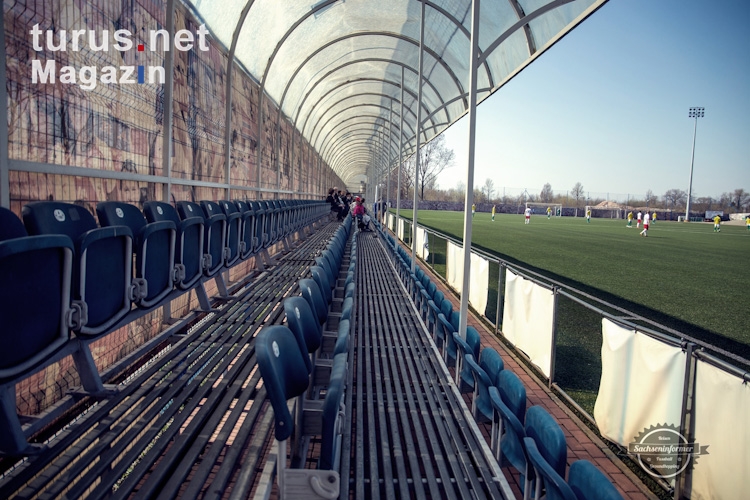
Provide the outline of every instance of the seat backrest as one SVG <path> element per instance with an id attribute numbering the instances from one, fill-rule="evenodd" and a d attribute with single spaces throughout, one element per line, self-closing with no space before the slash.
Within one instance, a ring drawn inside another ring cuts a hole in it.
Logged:
<path id="1" fill-rule="evenodd" d="M 114 201 L 99 202 L 96 208 L 97 216 L 102 227 L 107 226 L 124 225 L 129 227 L 133 233 L 134 238 L 137 238 L 138 233 L 147 223 L 146 219 L 142 212 L 135 206 L 127 203 Z"/>
<path id="2" fill-rule="evenodd" d="M 324 269 L 327 275 L 329 282 L 329 287 L 331 283 L 336 278 L 328 260 L 324 257 L 320 256 L 314 258 L 316 265 Z"/>
<path id="3" fill-rule="evenodd" d="M 9 239 L 0 243 L 0 316 L 2 323 L 0 330 L 0 342 L 7 347 L 0 350 L 0 382 L 10 379 L 35 365 L 62 346 L 70 338 L 65 316 L 70 308 L 71 275 L 72 271 L 73 245 L 69 237 L 61 235 L 45 235 Z"/>
<path id="4" fill-rule="evenodd" d="M 200 205 L 194 202 L 186 201 L 180 201 L 176 203 L 177 212 L 182 220 L 187 219 L 191 217 L 199 217 L 206 219 L 204 212 Z"/>
<path id="5" fill-rule="evenodd" d="M 513 373 L 507 370 L 503 370 L 497 375 L 496 384 L 502 400 L 510 410 L 518 419 L 522 424 L 525 420 L 526 409 L 527 403 L 526 390 L 520 379 Z"/>
<path id="6" fill-rule="evenodd" d="M 440 310 L 442 305 L 444 301 L 444 293 L 441 291 L 437 290 L 432 294 L 432 299 L 436 307 Z"/>
<path id="7" fill-rule="evenodd" d="M 453 331 L 458 331 L 459 327 L 460 319 L 460 312 L 457 310 L 453 310 L 449 319 L 451 323 L 455 330 Z"/>
<path id="8" fill-rule="evenodd" d="M 258 367 L 271 404 L 274 410 L 275 436 L 277 440 L 284 441 L 291 435 L 294 429 L 294 423 L 293 418 L 287 406 L 287 401 L 305 393 L 309 382 L 309 374 L 306 367 L 305 359 L 307 355 L 302 352 L 295 336 L 285 325 L 273 325 L 262 329 L 256 338 L 255 345 Z"/>
<path id="9" fill-rule="evenodd" d="M 623 500 L 622 496 L 606 476 L 595 466 L 587 460 L 576 460 L 570 467 L 568 475 L 568 484 L 578 500 Z"/>
<path id="10" fill-rule="evenodd" d="M 28 234 L 21 220 L 10 210 L 0 206 L 0 241 L 28 236 Z"/>
<path id="11" fill-rule="evenodd" d="M 525 428 L 527 437 L 533 439 L 543 458 L 557 473 L 561 477 L 565 477 L 567 450 L 566 442 L 564 434 L 560 426 L 550 414 L 542 406 L 533 406 L 526 411 Z"/>
<path id="12" fill-rule="evenodd" d="M 440 310 L 443 315 L 450 321 L 451 316 L 453 311 L 452 307 L 452 303 L 448 300 L 444 299 L 440 306 Z"/>
<path id="13" fill-rule="evenodd" d="M 316 319 L 307 301 L 301 296 L 288 297 L 284 302 L 283 305 L 287 320 L 287 326 L 295 335 L 300 343 L 300 348 L 305 352 L 309 354 L 315 353 L 319 349 L 322 342 L 322 332 L 317 324 Z M 312 370 L 309 357 L 307 357 L 308 371 Z"/>
<path id="14" fill-rule="evenodd" d="M 471 349 L 470 352 L 474 355 L 475 359 L 479 359 L 479 354 L 481 347 L 481 341 L 480 336 L 478 332 L 475 328 L 471 326 L 467 326 L 466 337 L 465 341 Z"/>
<path id="15" fill-rule="evenodd" d="M 535 440 L 530 437 L 525 437 L 524 443 L 529 461 L 533 466 L 538 476 L 536 481 L 543 480 L 545 494 L 544 498 L 548 500 L 578 500 L 573 492 L 564 479 L 545 459 Z"/>
<path id="16" fill-rule="evenodd" d="M 29 235 L 60 234 L 65 234 L 75 243 L 82 234 L 97 227 L 94 217 L 86 208 L 73 204 L 51 201 L 41 201 L 27 204 L 23 208 L 23 220 Z"/>
<path id="17" fill-rule="evenodd" d="M 181 220 L 175 208 L 168 203 L 155 201 L 149 201 L 144 203 L 144 207 L 143 211 L 146 217 L 149 222 L 164 221 L 172 221 L 179 229 Z"/>
<path id="18" fill-rule="evenodd" d="M 322 267 L 318 266 L 311 266 L 310 271 L 313 278 L 318 285 L 326 301 L 326 305 L 330 305 L 332 301 L 332 291 L 329 284 L 328 277 L 326 271 Z"/>
<path id="19" fill-rule="evenodd" d="M 317 283 L 312 279 L 305 278 L 299 281 L 299 285 L 302 295 L 308 302 L 319 324 L 322 325 L 326 322 L 328 314 L 328 307 Z"/>
<path id="20" fill-rule="evenodd" d="M 501 444 L 502 454 L 508 461 L 511 465 L 524 475 L 526 469 L 527 461 L 523 440 L 526 436 L 525 430 L 523 425 L 501 399 L 499 391 L 496 386 L 491 386 L 488 391 L 491 403 L 493 408 L 499 415 L 502 420 L 505 431 Z"/>
<path id="21" fill-rule="evenodd" d="M 488 346 L 482 349 L 479 361 L 479 365 L 485 372 L 488 376 L 492 384 L 496 384 L 499 373 L 504 370 L 504 361 L 498 352 L 493 348 Z"/>
<path id="22" fill-rule="evenodd" d="M 323 470 L 336 470 L 340 446 L 341 427 L 340 422 L 340 408 L 346 386 L 347 372 L 348 367 L 346 358 L 342 356 L 335 356 L 330 378 L 326 391 L 326 395 L 323 404 L 321 446 L 319 468 Z"/>

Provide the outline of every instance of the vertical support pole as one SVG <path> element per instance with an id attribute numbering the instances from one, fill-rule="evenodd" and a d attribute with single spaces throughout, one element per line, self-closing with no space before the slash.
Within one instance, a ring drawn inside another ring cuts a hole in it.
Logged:
<path id="1" fill-rule="evenodd" d="M 390 204 L 390 184 L 392 159 L 391 156 L 391 146 L 390 148 L 392 129 L 393 99 L 391 99 L 389 109 L 388 130 L 386 146 L 387 148 L 387 180 L 385 192 L 386 192 L 386 199 L 384 209 L 384 219 L 386 227 L 388 223 L 388 208 Z"/>
<path id="2" fill-rule="evenodd" d="M 162 144 L 162 174 L 167 178 L 167 182 L 163 185 L 162 194 L 162 201 L 169 203 L 171 198 L 172 141 L 173 121 L 173 97 L 174 75 L 174 50 L 167 50 L 165 53 L 165 82 L 163 96 L 163 121 Z M 166 28 L 170 41 L 174 35 L 174 10 L 175 12 L 174 0 L 167 0 L 166 13 Z"/>
<path id="3" fill-rule="evenodd" d="M 691 162 L 689 180 L 689 185 L 687 197 L 686 208 L 685 222 L 690 222 L 690 218 L 689 214 L 691 201 L 692 191 L 693 170 L 694 164 L 694 156 L 696 140 L 697 128 L 697 122 L 698 116 L 696 113 L 694 120 L 694 135 L 692 144 L 691 157 Z"/>
<path id="4" fill-rule="evenodd" d="M 404 68 L 402 65 L 401 70 L 401 89 L 400 106 L 399 129 L 399 160 L 397 174 L 396 212 L 396 220 L 395 231 L 398 236 L 398 226 L 400 218 L 400 194 L 402 170 L 403 158 L 403 135 L 404 113 Z"/>
<path id="5" fill-rule="evenodd" d="M 7 89 L 6 56 L 6 49 L 4 23 L 4 9 L 0 14 L 0 206 L 10 209 L 9 164 L 9 154 L 8 150 L 9 138 L 9 131 L 7 121 L 8 112 L 7 103 L 8 98 Z"/>
<path id="6" fill-rule="evenodd" d="M 463 276 L 461 292 L 459 334 L 465 340 L 466 334 L 468 307 L 468 300 L 470 281 L 472 226 L 472 220 L 471 207 L 473 203 L 474 166 L 476 126 L 477 76 L 478 57 L 480 0 L 472 0 L 472 7 L 470 66 L 469 104 L 468 117 L 469 122 L 468 153 L 468 162 L 467 167 L 463 241 L 464 245 L 463 266 Z"/>
<path id="7" fill-rule="evenodd" d="M 423 55 L 424 37 L 425 15 L 425 2 L 421 2 L 420 29 L 419 58 L 418 91 L 416 134 L 416 148 L 415 153 L 416 157 L 413 205 L 413 219 L 411 229 L 411 247 L 412 251 L 411 266 L 411 272 L 415 274 L 416 268 L 416 261 L 417 257 L 415 232 L 417 227 L 418 219 L 418 186 L 420 167 L 421 169 L 420 154 L 422 125 L 421 123 L 422 107 L 423 67 L 424 59 Z"/>
<path id="8" fill-rule="evenodd" d="M 294 151 L 295 153 L 294 145 L 294 141 L 296 129 L 293 125 L 291 131 L 291 136 L 290 141 L 291 139 L 290 160 L 290 191 L 294 192 L 294 183 L 295 161 L 294 163 L 295 158 Z"/>
<path id="9" fill-rule="evenodd" d="M 681 435 L 686 439 L 688 443 L 692 443 L 694 438 L 694 399 L 696 368 L 696 360 L 694 354 L 695 344 L 691 343 L 687 343 L 686 350 L 686 363 L 681 412 L 680 431 Z M 686 498 L 684 494 L 692 479 L 692 466 L 687 466 L 677 477 L 675 481 L 674 499 L 679 500 Z"/>
<path id="10" fill-rule="evenodd" d="M 553 326 L 550 350 L 550 372 L 548 382 L 548 388 L 551 389 L 554 382 L 555 376 L 556 341 L 557 333 L 557 325 L 556 320 L 558 305 L 558 287 L 553 287 L 553 315 L 552 320 Z"/>
<path id="11" fill-rule="evenodd" d="M 501 291 L 504 291 L 502 287 L 503 285 L 503 278 L 505 267 L 502 263 L 498 262 L 499 269 L 498 276 L 498 283 L 497 287 L 498 291 L 497 296 L 496 312 L 495 325 L 495 335 L 497 335 L 499 331 L 500 318 L 501 308 Z"/>

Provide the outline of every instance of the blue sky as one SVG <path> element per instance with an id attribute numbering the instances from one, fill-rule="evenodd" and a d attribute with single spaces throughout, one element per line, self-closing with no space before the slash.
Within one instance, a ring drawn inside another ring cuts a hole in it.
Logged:
<path id="1" fill-rule="evenodd" d="M 682 0 L 611 0 L 479 107 L 474 185 L 481 185 L 490 177 L 497 188 L 505 187 L 537 194 L 547 181 L 555 191 L 569 191 L 577 181 L 592 195 L 617 199 L 628 194 L 643 197 L 648 189 L 660 196 L 671 187 L 687 191 L 694 121 L 687 116 L 691 106 L 705 106 L 705 117 L 698 120 L 693 195 L 718 197 L 722 192 L 743 188 L 750 191 L 750 2 L 744 0 L 710 1 Z M 443 187 L 455 186 L 457 176 L 465 180 L 468 132 L 465 118 L 445 132 L 448 145 L 456 151 L 456 165 L 442 174 L 438 182 Z"/>

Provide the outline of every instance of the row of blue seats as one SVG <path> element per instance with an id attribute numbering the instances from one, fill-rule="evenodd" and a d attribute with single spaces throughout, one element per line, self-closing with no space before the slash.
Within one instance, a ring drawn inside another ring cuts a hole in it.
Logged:
<path id="1" fill-rule="evenodd" d="M 355 289 L 354 275 L 356 267 L 356 239 L 352 242 L 350 259 L 345 278 L 341 279 L 344 251 L 351 232 L 352 219 L 349 215 L 310 270 L 313 279 L 306 278 L 299 281 L 301 296 L 290 297 L 284 301 L 287 325 L 266 327 L 259 334 L 256 341 L 256 352 L 260 371 L 274 411 L 275 435 L 277 443 L 277 474 L 280 499 L 296 496 L 307 498 L 338 498 L 340 488 L 339 461 L 345 409 L 343 400 L 347 386 L 350 325 Z M 296 441 L 292 443 L 292 459 L 290 468 L 286 467 L 286 442 L 295 435 L 295 427 L 299 438 L 308 439 L 312 436 L 321 436 L 317 470 L 303 468 L 307 448 Z M 292 398 L 296 401 L 291 412 L 288 403 Z"/>
<path id="2" fill-rule="evenodd" d="M 203 284 L 209 278 L 216 279 L 221 293 L 228 295 L 220 273 L 241 261 L 267 252 L 268 246 L 284 241 L 296 232 L 303 238 L 305 228 L 327 214 L 325 203 L 314 201 L 254 202 L 178 202 L 177 207 L 162 202 L 146 202 L 143 213 L 135 206 L 118 202 L 103 202 L 96 207 L 100 228 L 91 213 L 79 205 L 47 201 L 27 204 L 22 210 L 23 222 L 9 210 L 0 208 L 0 314 L 3 319 L 0 335 L 14 348 L 0 352 L 0 452 L 12 454 L 35 452 L 27 443 L 15 410 L 15 382 L 46 365 L 69 355 L 73 356 L 84 390 L 97 397 L 112 393 L 102 383 L 87 344 L 154 308 L 167 304 L 171 299 L 187 290 L 196 289 L 204 309 L 210 308 Z"/>
<path id="3" fill-rule="evenodd" d="M 571 465 L 567 484 L 564 479 L 567 466 L 567 446 L 564 433 L 553 417 L 542 406 L 533 406 L 527 410 L 526 389 L 516 375 L 505 369 L 501 355 L 492 346 L 482 349 L 480 335 L 474 327 L 468 325 L 465 338 L 458 333 L 460 314 L 452 309 L 452 304 L 420 268 L 415 265 L 416 273 L 410 273 L 411 257 L 389 234 L 384 235 L 401 268 L 400 275 L 405 282 L 419 311 L 425 319 L 436 343 L 442 346 L 443 358 L 447 366 L 455 366 L 456 383 L 461 393 L 472 392 L 472 412 L 477 422 L 492 422 L 491 446 L 501 466 L 504 460 L 520 473 L 525 499 L 541 498 L 544 490 L 546 499 L 585 500 L 613 500 L 622 498 L 610 481 L 590 461 L 578 460 Z"/>

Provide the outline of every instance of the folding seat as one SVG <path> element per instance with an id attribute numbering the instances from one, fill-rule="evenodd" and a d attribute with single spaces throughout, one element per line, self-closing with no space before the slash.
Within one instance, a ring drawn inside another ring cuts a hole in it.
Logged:
<path id="1" fill-rule="evenodd" d="M 322 328 L 325 324 L 328 318 L 328 309 L 324 297 L 317 284 L 313 279 L 303 279 L 299 281 L 299 285 L 302 295 L 308 302 L 313 312 L 318 323 Z"/>
<path id="2" fill-rule="evenodd" d="M 254 251 L 256 252 L 263 248 L 266 248 L 269 244 L 269 239 L 266 230 L 266 220 L 270 216 L 260 201 L 256 200 L 249 203 L 255 215 L 255 219 Z"/>
<path id="3" fill-rule="evenodd" d="M 578 500 L 572 489 L 568 485 L 563 478 L 545 459 L 535 440 L 527 436 L 524 440 L 524 445 L 526 449 L 529 462 L 533 467 L 536 477 L 534 499 L 544 498 L 548 500 Z M 545 494 L 542 496 L 543 490 Z"/>
<path id="4" fill-rule="evenodd" d="M 578 500 L 622 500 L 622 496 L 617 490 L 606 476 L 595 466 L 590 462 L 586 460 L 578 460 L 571 464 L 568 474 L 568 484 Z"/>
<path id="5" fill-rule="evenodd" d="M 328 279 L 328 275 L 322 267 L 318 266 L 311 266 L 310 271 L 313 278 L 317 284 L 324 297 L 326 301 L 327 307 L 330 307 L 333 299 L 332 295 L 332 291 Z"/>
<path id="6" fill-rule="evenodd" d="M 80 305 L 72 306 L 70 297 L 74 251 L 73 243 L 67 235 L 50 235 L 28 236 L 22 223 L 10 210 L 0 207 L 0 319 L 0 341 L 6 347 L 0 351 L 0 451 L 10 454 L 23 454 L 32 452 L 34 448 L 28 444 L 16 412 L 15 381 L 25 375 L 31 373 L 48 361 L 66 345 L 70 337 L 70 328 L 80 328 L 81 312 Z"/>
<path id="7" fill-rule="evenodd" d="M 428 316 L 430 308 L 428 304 L 432 300 L 434 295 L 437 290 L 436 285 L 428 278 L 428 282 L 420 292 L 422 296 L 420 310 L 420 314 L 423 320 L 428 321 Z"/>
<path id="8" fill-rule="evenodd" d="M 285 326 L 275 325 L 262 329 L 255 342 L 258 367 L 274 413 L 274 434 L 278 450 L 277 477 L 280 498 L 291 498 L 292 494 L 301 498 L 314 498 L 319 495 L 325 498 L 337 498 L 340 487 L 340 477 L 336 470 L 340 448 L 340 438 L 342 414 L 341 408 L 346 380 L 346 361 L 342 360 L 334 367 L 325 398 L 316 410 L 318 415 L 315 423 L 319 422 L 319 434 L 312 429 L 313 433 L 322 435 L 321 452 L 320 469 L 297 469 L 287 468 L 287 440 L 295 434 L 295 418 L 290 411 L 288 401 L 298 397 L 297 408 L 301 407 L 308 385 L 308 373 L 305 362 L 305 355 L 300 349 L 294 335 Z M 305 428 L 310 430 L 313 426 L 308 420 L 315 418 L 306 408 L 302 418 Z M 307 402 L 309 408 L 315 402 Z"/>
<path id="9" fill-rule="evenodd" d="M 234 203 L 227 200 L 218 201 L 219 206 L 226 218 L 226 238 L 224 262 L 225 267 L 229 268 L 235 264 L 241 257 L 242 215 Z"/>
<path id="10" fill-rule="evenodd" d="M 176 277 L 176 286 L 182 290 L 187 290 L 192 288 L 198 283 L 202 276 L 204 225 L 204 218 L 196 216 L 182 220 L 173 206 L 163 202 L 150 201 L 144 203 L 144 214 L 149 222 L 169 221 L 175 224 L 176 228 L 175 257 Z"/>
<path id="11" fill-rule="evenodd" d="M 255 215 L 253 211 L 247 203 L 237 199 L 234 203 L 241 216 L 240 221 L 240 259 L 245 260 L 254 254 L 254 245 L 253 241 L 254 235 L 254 229 Z"/>
<path id="12" fill-rule="evenodd" d="M 474 392 L 472 400 L 472 412 L 476 420 L 480 422 L 487 422 L 492 421 L 494 412 L 492 406 L 489 396 L 489 388 L 495 385 L 498 375 L 504 368 L 504 363 L 499 353 L 493 347 L 485 347 L 481 352 L 478 364 L 471 354 L 465 355 L 465 361 L 470 369 L 474 379 Z"/>
<path id="13" fill-rule="evenodd" d="M 133 235 L 133 247 L 136 258 L 135 275 L 138 288 L 135 300 L 136 305 L 142 308 L 149 308 L 158 304 L 173 290 L 177 275 L 175 263 L 176 224 L 171 221 L 148 222 L 143 214 L 136 206 L 121 202 L 110 201 L 99 203 L 96 208 L 98 219 L 103 227 L 123 225 L 129 227 Z"/>
<path id="14" fill-rule="evenodd" d="M 329 286 L 334 287 L 336 282 L 336 274 L 331 267 L 329 260 L 322 256 L 319 256 L 314 259 L 317 266 L 318 266 L 324 269 L 328 278 Z"/>
<path id="15" fill-rule="evenodd" d="M 458 332 L 453 332 L 453 337 L 457 350 L 456 378 L 456 382 L 461 393 L 470 392 L 474 391 L 474 378 L 470 367 L 464 361 L 465 356 L 472 355 L 474 360 L 479 359 L 479 352 L 481 347 L 479 334 L 475 328 L 471 326 L 467 326 L 465 341 Z"/>
<path id="16" fill-rule="evenodd" d="M 527 410 L 525 418 L 525 430 L 527 438 L 524 441 L 525 446 L 528 439 L 532 439 L 535 443 L 545 462 L 550 465 L 559 476 L 564 478 L 566 469 L 567 449 L 564 433 L 559 425 L 551 415 L 542 406 L 533 406 Z"/>
<path id="17" fill-rule="evenodd" d="M 428 323 L 428 327 L 432 333 L 434 338 L 437 340 L 438 319 L 437 318 L 441 311 L 441 307 L 444 301 L 444 292 L 437 290 L 433 294 L 432 299 L 428 301 L 428 315 L 427 319 Z"/>
<path id="18" fill-rule="evenodd" d="M 224 240 L 226 219 L 220 210 L 208 217 L 205 215 L 203 210 L 199 204 L 193 202 L 183 201 L 177 202 L 177 211 L 183 221 L 193 217 L 200 217 L 203 221 L 203 254 L 202 271 L 204 276 L 211 277 L 217 274 L 223 266 L 224 244 Z"/>
<path id="19" fill-rule="evenodd" d="M 107 332 L 131 310 L 131 302 L 136 296 L 136 287 L 132 279 L 132 233 L 126 225 L 98 228 L 92 213 L 82 206 L 52 201 L 28 203 L 23 209 L 23 220 L 29 235 L 65 234 L 73 241 L 75 252 L 73 267 L 73 300 L 80 301 L 85 320 L 77 331 L 83 335 L 94 336 Z"/>
<path id="20" fill-rule="evenodd" d="M 525 500 L 530 499 L 532 486 L 528 468 L 528 461 L 523 441 L 526 435 L 522 421 L 511 411 L 501 397 L 497 387 L 491 386 L 488 391 L 490 399 L 494 412 L 493 423 L 491 433 L 491 447 L 500 465 L 506 462 L 520 473 L 520 480 Z M 504 369 L 500 374 L 511 373 Z M 524 406 L 525 404 L 525 391 L 524 393 Z"/>

